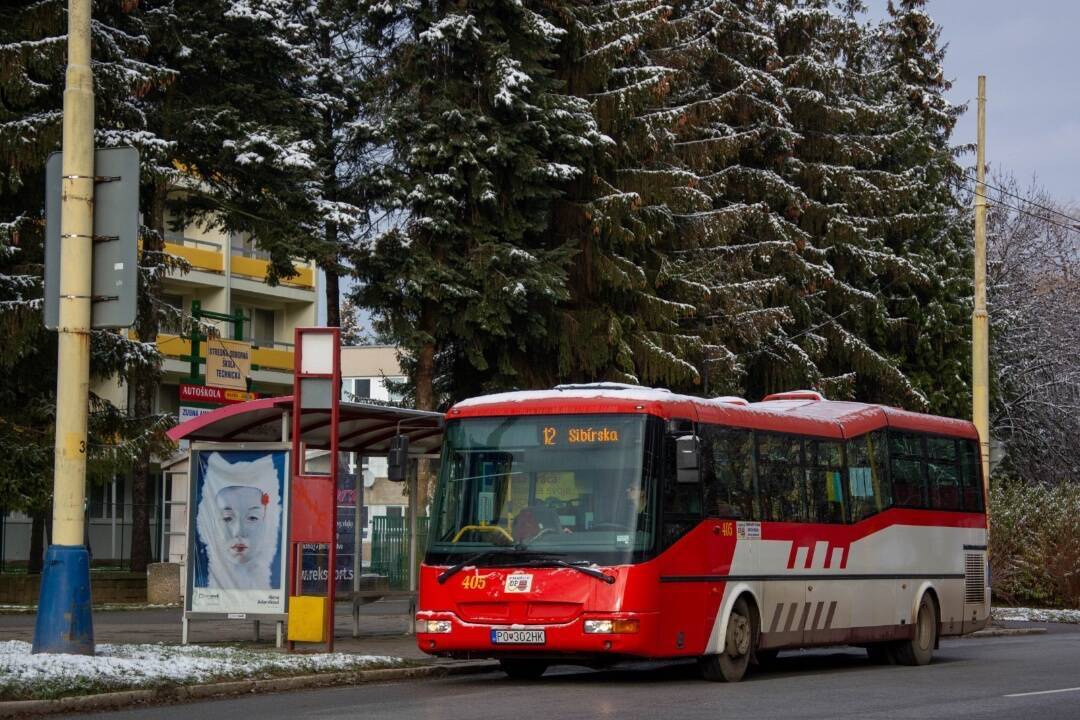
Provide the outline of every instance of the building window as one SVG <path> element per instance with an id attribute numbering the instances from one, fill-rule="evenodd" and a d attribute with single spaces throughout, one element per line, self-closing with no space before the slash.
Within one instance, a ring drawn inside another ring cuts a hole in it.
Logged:
<path id="1" fill-rule="evenodd" d="M 367 399 L 371 399 L 371 379 L 362 378 L 353 379 L 353 388 L 352 392 L 354 397 L 358 398 Z"/>
<path id="2" fill-rule="evenodd" d="M 255 309 L 252 312 L 252 334 L 251 338 L 254 345 L 261 347 L 272 347 L 274 344 L 275 332 L 275 315 L 273 310 Z"/>
<path id="3" fill-rule="evenodd" d="M 256 347 L 273 347 L 275 343 L 275 337 L 276 315 L 274 310 L 244 306 L 239 306 L 235 309 L 243 314 L 243 338 Z M 228 337 L 231 337 L 232 328 L 231 323 L 228 327 Z"/>
<path id="4" fill-rule="evenodd" d="M 112 517 L 114 481 L 105 483 L 91 483 L 88 489 L 88 514 L 91 519 L 108 519 Z"/>

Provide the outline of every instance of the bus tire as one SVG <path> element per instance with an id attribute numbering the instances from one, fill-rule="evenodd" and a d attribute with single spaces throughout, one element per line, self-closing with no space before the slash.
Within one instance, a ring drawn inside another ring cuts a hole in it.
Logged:
<path id="1" fill-rule="evenodd" d="M 517 659 L 500 659 L 499 662 L 502 670 L 509 678 L 517 680 L 534 680 L 539 678 L 545 673 L 548 668 L 548 664 L 541 661 Z"/>
<path id="2" fill-rule="evenodd" d="M 892 643 L 883 642 L 870 644 L 865 646 L 867 654 L 871 663 L 879 665 L 888 665 L 895 664 L 892 649 Z"/>
<path id="3" fill-rule="evenodd" d="M 928 592 L 921 600 L 916 617 L 914 637 L 910 640 L 901 641 L 894 646 L 892 653 L 897 665 L 922 666 L 931 662 L 936 641 L 938 622 L 936 604 Z"/>
<path id="4" fill-rule="evenodd" d="M 743 679 L 751 658 L 758 633 L 755 624 L 755 617 L 743 596 L 736 600 L 728 620 L 723 651 L 717 655 L 710 655 L 699 658 L 699 667 L 703 677 L 707 680 L 715 682 L 737 682 Z"/>
<path id="5" fill-rule="evenodd" d="M 760 649 L 756 649 L 751 663 L 759 667 L 768 667 L 775 662 L 779 654 L 779 650 L 773 649 L 764 650 Z"/>

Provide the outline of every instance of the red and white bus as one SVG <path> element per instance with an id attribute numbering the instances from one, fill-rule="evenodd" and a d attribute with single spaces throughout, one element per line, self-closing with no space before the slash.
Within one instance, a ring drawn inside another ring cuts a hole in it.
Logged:
<path id="1" fill-rule="evenodd" d="M 493 395 L 463 401 L 448 411 L 440 474 L 429 527 L 429 546 L 421 568 L 416 626 L 418 647 L 434 656 L 498 658 L 511 677 L 539 677 L 551 663 L 601 666 L 628 659 L 695 657 L 707 679 L 738 681 L 751 663 L 766 663 L 782 649 L 842 644 L 864 646 L 875 659 L 914 665 L 928 664 L 940 637 L 974 632 L 987 624 L 990 608 L 985 509 L 976 431 L 972 423 L 868 404 L 829 401 L 810 391 L 782 393 L 752 404 L 738 398 L 704 399 L 634 386 L 599 384 Z"/>

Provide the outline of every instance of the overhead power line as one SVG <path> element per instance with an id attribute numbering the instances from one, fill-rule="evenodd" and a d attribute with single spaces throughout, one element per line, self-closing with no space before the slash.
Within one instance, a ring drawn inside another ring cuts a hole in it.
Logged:
<path id="1" fill-rule="evenodd" d="M 984 183 L 986 187 L 1017 197 L 1019 201 L 1061 216 L 1068 218 L 1072 224 L 1066 224 L 1041 214 L 1032 212 L 1022 207 L 1008 203 L 999 198 L 986 195 L 964 185 L 957 183 L 959 187 L 970 190 L 976 196 L 1024 215 L 1071 232 L 1080 232 L 1080 220 L 1029 201 L 1022 197 Z M 970 178 L 964 177 L 970 182 L 976 182 Z"/>
<path id="2" fill-rule="evenodd" d="M 1060 216 L 1079 226 L 1080 226 L 1080 219 L 1074 217 L 1055 208 L 1038 203 L 1002 187 L 991 184 L 984 181 L 983 185 L 987 187 L 1020 200 L 1028 204 L 1043 210 Z M 970 181 L 977 182 L 977 178 L 971 178 L 968 174 L 969 170 L 965 169 L 965 174 Z"/>
<path id="3" fill-rule="evenodd" d="M 977 191 L 958 184 L 958 186 L 968 189 L 977 197 L 981 197 L 991 202 L 1045 223 L 1058 227 L 1071 232 L 1080 232 L 1080 220 L 1072 220 L 1077 224 L 1066 224 L 1042 215 L 1029 211 L 1024 208 L 1005 202 L 999 198 L 993 197 L 977 192 Z M 1022 202 L 1028 202 L 1022 198 Z"/>

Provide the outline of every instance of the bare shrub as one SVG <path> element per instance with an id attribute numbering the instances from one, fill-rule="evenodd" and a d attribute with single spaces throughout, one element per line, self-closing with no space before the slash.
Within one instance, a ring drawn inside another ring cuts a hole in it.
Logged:
<path id="1" fill-rule="evenodd" d="M 1080 485 L 1068 483 L 1058 485 L 1032 484 L 1005 481 L 995 483 L 991 491 L 991 513 L 990 559 L 994 599 L 1009 605 L 1027 604 L 1042 606 L 1080 608 Z"/>

